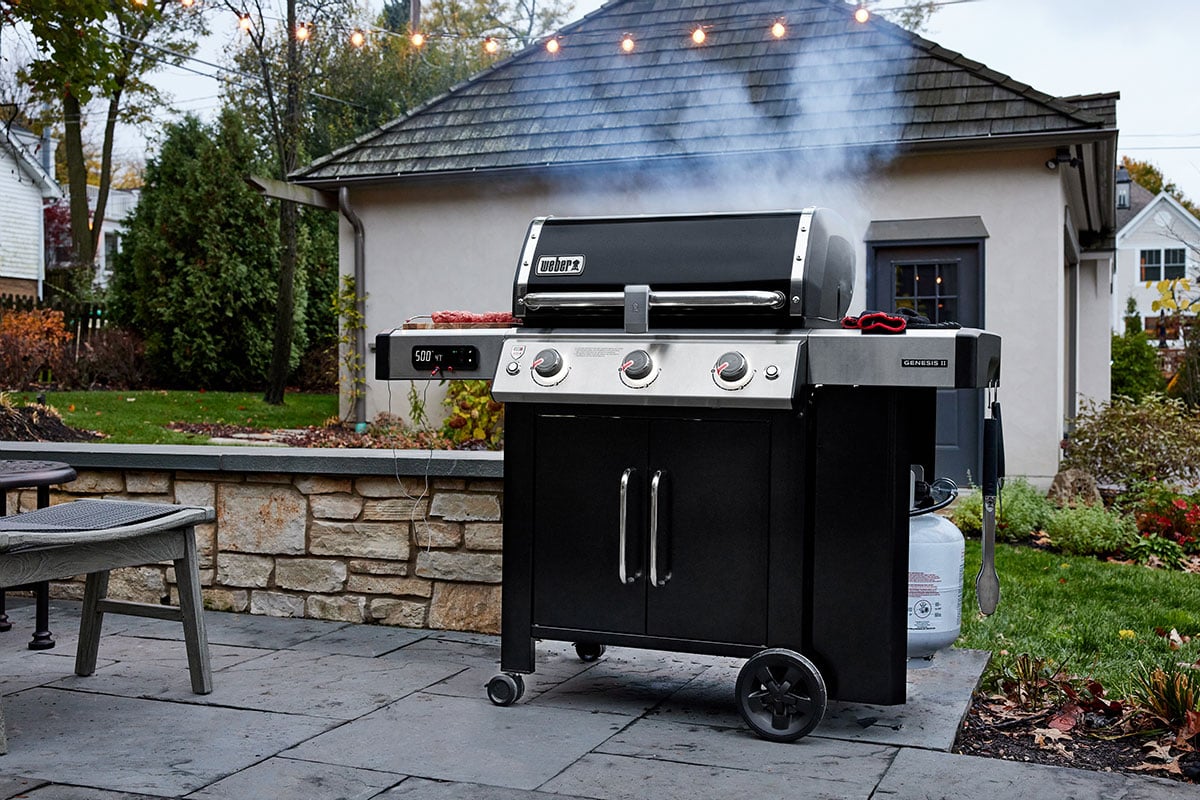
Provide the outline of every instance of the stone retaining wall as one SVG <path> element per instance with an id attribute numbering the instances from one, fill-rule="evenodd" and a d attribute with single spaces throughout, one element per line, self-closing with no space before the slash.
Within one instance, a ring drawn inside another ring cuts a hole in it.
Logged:
<path id="1" fill-rule="evenodd" d="M 495 633 L 499 631 L 503 489 L 500 454 L 446 454 L 363 452 L 344 454 L 263 448 L 139 448 L 139 462 L 162 462 L 159 469 L 115 467 L 127 459 L 102 445 L 37 446 L 0 443 L 0 458 L 58 460 L 77 466 L 78 478 L 52 491 L 52 503 L 87 497 L 213 506 L 217 521 L 197 528 L 205 606 L 234 612 Z M 144 602 L 175 601 L 174 570 L 168 563 L 113 571 L 109 595 Z M 81 576 L 51 585 L 54 597 L 80 598 L 84 587 Z M 33 489 L 9 492 L 9 508 L 32 509 L 36 503 Z M 188 469 L 189 459 L 216 468 Z"/>

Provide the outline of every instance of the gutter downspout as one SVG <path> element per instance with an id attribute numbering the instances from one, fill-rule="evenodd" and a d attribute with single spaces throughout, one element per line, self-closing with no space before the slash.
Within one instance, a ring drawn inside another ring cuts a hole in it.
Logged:
<path id="1" fill-rule="evenodd" d="M 353 275 L 355 283 L 356 308 L 365 325 L 365 231 L 363 223 L 350 204 L 348 188 L 343 186 L 338 189 L 338 207 L 341 213 L 354 229 Z M 356 329 L 354 338 L 355 372 L 352 378 L 356 386 L 361 386 L 365 390 L 365 364 L 366 354 L 365 327 L 361 326 Z M 365 391 L 359 391 L 354 403 L 354 415 L 357 429 L 367 425 Z"/>

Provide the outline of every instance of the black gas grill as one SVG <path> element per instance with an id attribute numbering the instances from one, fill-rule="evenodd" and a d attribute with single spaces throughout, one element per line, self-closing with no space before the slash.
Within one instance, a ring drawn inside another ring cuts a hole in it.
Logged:
<path id="1" fill-rule="evenodd" d="M 521 324 L 498 330 L 398 330 L 378 336 L 378 378 L 488 377 L 506 407 L 504 544 L 501 672 L 487 686 L 492 702 L 505 706 L 520 698 L 538 638 L 571 641 L 582 659 L 598 659 L 609 645 L 746 657 L 735 691 L 740 712 L 757 734 L 784 742 L 805 735 L 819 722 L 828 698 L 882 704 L 905 701 L 909 491 L 912 466 L 934 475 L 936 389 L 996 386 L 999 378 L 999 337 L 979 330 L 926 328 L 885 336 L 840 328 L 854 282 L 854 246 L 839 217 L 824 208 L 796 212 L 597 218 L 543 218 L 529 226 L 514 285 L 513 312 Z"/>

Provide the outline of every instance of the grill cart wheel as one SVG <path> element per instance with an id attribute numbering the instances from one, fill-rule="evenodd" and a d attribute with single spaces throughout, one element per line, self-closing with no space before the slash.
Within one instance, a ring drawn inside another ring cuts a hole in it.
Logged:
<path id="1" fill-rule="evenodd" d="M 736 696 L 739 713 L 750 728 L 762 738 L 779 742 L 791 742 L 811 732 L 821 720 L 827 707 L 827 696 L 824 680 L 814 665 L 802 655 L 788 649 L 775 648 L 764 650 L 751 657 L 740 670 L 736 685 Z"/>
<path id="2" fill-rule="evenodd" d="M 486 685 L 487 696 L 492 703 L 498 706 L 508 706 L 520 699 L 524 692 L 525 686 L 523 678 L 519 675 L 501 673 L 492 678 Z"/>
<path id="3" fill-rule="evenodd" d="M 584 662 L 594 662 L 606 653 L 606 645 L 592 642 L 580 642 L 575 644 L 575 648 L 578 658 Z"/>

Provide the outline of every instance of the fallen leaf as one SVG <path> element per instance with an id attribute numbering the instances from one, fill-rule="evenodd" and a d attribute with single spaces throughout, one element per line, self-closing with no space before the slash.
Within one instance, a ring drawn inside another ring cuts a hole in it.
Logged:
<path id="1" fill-rule="evenodd" d="M 1144 759 L 1148 762 L 1155 762 L 1164 763 L 1169 762 L 1173 759 L 1170 754 L 1170 746 L 1162 742 L 1154 741 L 1145 743 L 1141 748 L 1145 752 Z"/>
<path id="2" fill-rule="evenodd" d="M 1172 628 L 1168 635 L 1168 640 L 1171 651 L 1177 651 L 1183 648 L 1183 641 L 1176 629 Z"/>
<path id="3" fill-rule="evenodd" d="M 1058 743 L 1061 740 L 1071 741 L 1071 736 L 1062 730 L 1054 728 L 1035 728 L 1033 732 L 1035 744 L 1039 747 L 1046 747 L 1048 742 Z"/>
<path id="4" fill-rule="evenodd" d="M 1132 771 L 1162 771 L 1170 774 L 1183 775 L 1177 758 L 1165 764 L 1160 764 L 1144 763 L 1139 765 L 1128 767 Z"/>
<path id="5" fill-rule="evenodd" d="M 1048 721 L 1048 726 L 1057 731 L 1065 733 L 1070 731 L 1075 728 L 1082 715 L 1083 709 L 1077 704 L 1071 703 L 1066 705 L 1054 716 Z"/>

